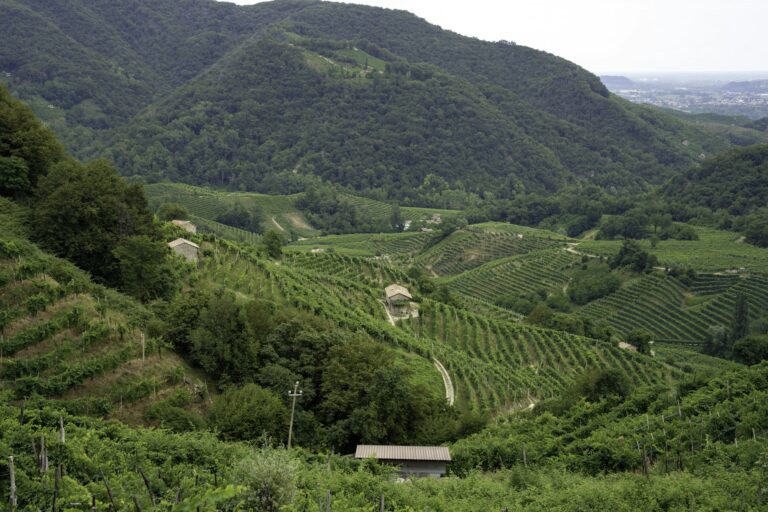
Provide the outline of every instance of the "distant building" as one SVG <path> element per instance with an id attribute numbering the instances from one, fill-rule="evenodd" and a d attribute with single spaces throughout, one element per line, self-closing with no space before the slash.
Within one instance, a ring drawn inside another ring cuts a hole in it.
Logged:
<path id="1" fill-rule="evenodd" d="M 190 233 L 195 234 L 197 233 L 197 227 L 192 222 L 185 220 L 171 220 L 172 224 L 181 228 Z"/>
<path id="2" fill-rule="evenodd" d="M 179 238 L 167 244 L 176 254 L 177 254 L 183 257 L 190 262 L 197 262 L 198 258 L 199 246 L 193 242 L 190 241 L 183 238 Z"/>
<path id="3" fill-rule="evenodd" d="M 392 284 L 385 288 L 386 303 L 392 313 L 398 315 L 406 314 L 409 310 L 410 302 L 413 298 L 406 287 L 396 284 Z"/>
<path id="4" fill-rule="evenodd" d="M 362 459 L 373 458 L 384 463 L 397 466 L 402 477 L 428 477 L 437 478 L 447 475 L 447 464 L 452 460 L 448 447 L 429 446 L 357 445 L 355 459 Z"/>

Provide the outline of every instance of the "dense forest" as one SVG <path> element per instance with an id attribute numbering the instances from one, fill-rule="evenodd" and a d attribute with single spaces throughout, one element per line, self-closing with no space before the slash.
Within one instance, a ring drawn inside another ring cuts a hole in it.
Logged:
<path id="1" fill-rule="evenodd" d="M 19 34 L 0 50 L 1 78 L 62 136 L 67 147 L 80 157 L 106 156 L 115 162 L 121 174 L 273 193 L 298 192 L 312 185 L 314 176 L 381 200 L 396 200 L 404 204 L 443 206 L 449 200 L 436 198 L 444 191 L 463 209 L 476 197 L 512 197 L 523 192 L 550 192 L 567 184 L 594 183 L 612 190 L 644 190 L 691 166 L 700 156 L 725 149 L 734 142 L 727 132 L 709 132 L 650 108 L 633 105 L 610 95 L 596 77 L 565 60 L 515 44 L 482 42 L 444 31 L 406 12 L 310 1 L 278 1 L 243 7 L 200 0 L 117 6 L 105 3 L 58 6 L 43 2 L 14 0 L 2 6 L 5 33 Z M 30 51 L 29 38 L 45 40 L 45 51 Z M 763 141 L 763 132 L 741 128 Z"/>

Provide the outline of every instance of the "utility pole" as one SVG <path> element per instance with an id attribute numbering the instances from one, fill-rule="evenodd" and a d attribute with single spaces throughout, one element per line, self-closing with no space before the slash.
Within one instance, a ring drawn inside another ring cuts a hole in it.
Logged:
<path id="1" fill-rule="evenodd" d="M 296 381 L 294 387 L 293 391 L 288 391 L 288 396 L 292 398 L 292 405 L 290 422 L 287 448 L 290 449 L 292 444 L 292 432 L 294 420 L 296 400 L 297 398 L 302 396 L 303 392 L 302 390 L 298 390 L 299 382 L 300 381 Z"/>

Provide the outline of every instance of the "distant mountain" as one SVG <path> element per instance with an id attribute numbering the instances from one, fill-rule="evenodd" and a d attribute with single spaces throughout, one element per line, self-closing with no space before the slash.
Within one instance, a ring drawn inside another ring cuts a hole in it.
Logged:
<path id="1" fill-rule="evenodd" d="M 723 86 L 724 90 L 732 92 L 768 92 L 768 80 L 753 80 L 747 81 L 730 82 Z"/>
<path id="2" fill-rule="evenodd" d="M 600 78 L 601 82 L 610 90 L 617 90 L 631 88 L 635 87 L 637 85 L 632 80 L 625 76 L 605 75 L 601 75 Z"/>
<path id="3" fill-rule="evenodd" d="M 402 11 L 307 0 L 284 0 L 241 6 L 207 0 L 66 0 L 5 0 L 0 6 L 0 74 L 14 93 L 28 102 L 81 159 L 107 153 L 124 174 L 249 190 L 291 192 L 303 189 L 315 175 L 380 199 L 419 200 L 427 189 L 509 197 L 521 191 L 552 191 L 570 183 L 589 182 L 619 190 L 639 190 L 661 182 L 690 166 L 699 156 L 729 148 L 727 134 L 704 132 L 684 122 L 612 96 L 596 76 L 561 58 L 518 45 L 486 42 L 449 32 Z"/>

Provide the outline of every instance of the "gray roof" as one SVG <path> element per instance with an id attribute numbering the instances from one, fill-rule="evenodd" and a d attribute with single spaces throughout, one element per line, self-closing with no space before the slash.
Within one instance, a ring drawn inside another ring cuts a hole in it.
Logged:
<path id="1" fill-rule="evenodd" d="M 358 445 L 354 457 L 360 459 L 373 457 L 380 460 L 413 460 L 436 461 L 451 461 L 449 450 L 447 447 L 433 446 L 403 446 L 381 445 Z"/>
<path id="2" fill-rule="evenodd" d="M 407 288 L 397 284 L 393 284 L 385 287 L 385 294 L 387 298 L 393 297 L 399 294 L 404 296 L 412 300 L 412 297 Z"/>

